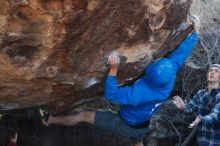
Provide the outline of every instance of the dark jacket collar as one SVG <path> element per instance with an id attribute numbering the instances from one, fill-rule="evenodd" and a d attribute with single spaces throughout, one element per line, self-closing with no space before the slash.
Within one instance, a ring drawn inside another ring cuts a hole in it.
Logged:
<path id="1" fill-rule="evenodd" d="M 215 94 L 220 93 L 220 87 L 214 89 L 212 89 L 210 93 L 210 94 L 214 92 Z M 208 92 L 208 88 L 206 88 L 205 91 Z"/>

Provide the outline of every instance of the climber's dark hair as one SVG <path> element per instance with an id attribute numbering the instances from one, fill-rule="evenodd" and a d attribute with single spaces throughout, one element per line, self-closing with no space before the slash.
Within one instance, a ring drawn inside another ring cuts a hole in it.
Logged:
<path id="1" fill-rule="evenodd" d="M 0 146 L 6 146 L 9 142 L 10 144 L 11 137 L 12 139 L 15 135 L 17 131 L 17 125 L 16 121 L 14 117 L 9 115 L 3 115 L 0 119 Z"/>

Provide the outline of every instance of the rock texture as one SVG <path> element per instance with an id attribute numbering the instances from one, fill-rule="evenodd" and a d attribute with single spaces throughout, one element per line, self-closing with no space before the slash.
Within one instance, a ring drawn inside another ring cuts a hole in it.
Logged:
<path id="1" fill-rule="evenodd" d="M 123 83 L 127 80 L 137 77 L 142 73 L 145 66 L 154 59 L 165 55 L 174 49 L 192 29 L 190 26 L 187 30 L 184 26 L 188 11 L 192 0 L 92 0 L 0 0 L 0 110 L 9 110 L 42 105 L 47 105 L 55 110 L 62 110 L 70 108 L 75 103 L 82 99 L 103 95 L 103 82 L 108 70 L 108 67 L 106 62 L 108 54 L 115 50 L 121 53 L 122 63 L 120 67 L 119 80 Z"/>

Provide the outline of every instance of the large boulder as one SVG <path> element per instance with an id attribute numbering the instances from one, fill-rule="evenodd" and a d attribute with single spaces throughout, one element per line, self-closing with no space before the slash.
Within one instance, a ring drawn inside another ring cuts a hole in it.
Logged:
<path id="1" fill-rule="evenodd" d="M 191 0 L 89 0 L 15 0 L 1 0 L 0 5 L 0 110 L 8 110 L 17 109 L 42 105 L 47 105 L 55 110 L 62 110 L 71 108 L 73 104 L 82 99 L 99 96 L 103 94 L 103 83 L 108 71 L 108 67 L 106 62 L 108 54 L 115 50 L 120 52 L 122 60 L 120 68 L 119 79 L 121 83 L 137 77 L 142 74 L 144 69 L 147 64 L 155 59 L 163 56 L 174 49 L 186 36 L 193 28 L 186 29 L 184 24 L 191 4 Z"/>

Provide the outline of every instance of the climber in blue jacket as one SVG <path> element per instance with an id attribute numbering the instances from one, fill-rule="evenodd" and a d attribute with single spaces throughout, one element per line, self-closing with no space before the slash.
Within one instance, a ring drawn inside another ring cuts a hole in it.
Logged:
<path id="1" fill-rule="evenodd" d="M 110 71 L 106 81 L 105 88 L 105 97 L 112 102 L 122 104 L 120 111 L 120 116 L 127 124 L 132 125 L 136 125 L 141 123 L 150 119 L 151 117 L 156 111 L 161 103 L 167 100 L 167 98 L 170 94 L 173 88 L 177 72 L 190 54 L 196 43 L 198 38 L 197 32 L 192 32 L 190 36 L 188 36 L 174 52 L 167 57 L 159 60 L 149 65 L 145 70 L 146 75 L 140 79 L 131 86 L 119 87 L 118 82 L 116 77 L 117 71 L 117 63 L 114 62 L 114 60 L 110 60 Z"/>
<path id="2" fill-rule="evenodd" d="M 163 102 L 167 100 L 173 88 L 176 76 L 177 71 L 179 71 L 182 65 L 190 54 L 192 50 L 195 46 L 197 42 L 200 25 L 199 19 L 196 15 L 193 20 L 195 32 L 192 32 L 178 47 L 175 51 L 171 53 L 168 57 L 160 59 L 157 61 L 151 64 L 145 69 L 146 75 L 140 79 L 131 86 L 126 86 L 120 87 L 118 83 L 116 75 L 118 71 L 119 59 L 117 54 L 112 53 L 109 58 L 109 65 L 110 69 L 105 85 L 105 98 L 115 103 L 121 104 L 120 112 L 115 113 L 108 111 L 84 111 L 74 115 L 62 117 L 53 117 L 41 110 L 42 122 L 46 125 L 53 124 L 57 124 L 69 126 L 72 126 L 81 122 L 87 122 L 93 124 L 98 127 L 108 130 L 118 135 L 124 136 L 132 138 L 136 140 L 134 145 L 139 146 L 144 145 L 142 140 L 149 130 L 148 131 L 148 127 L 150 119 L 155 113 Z"/>

